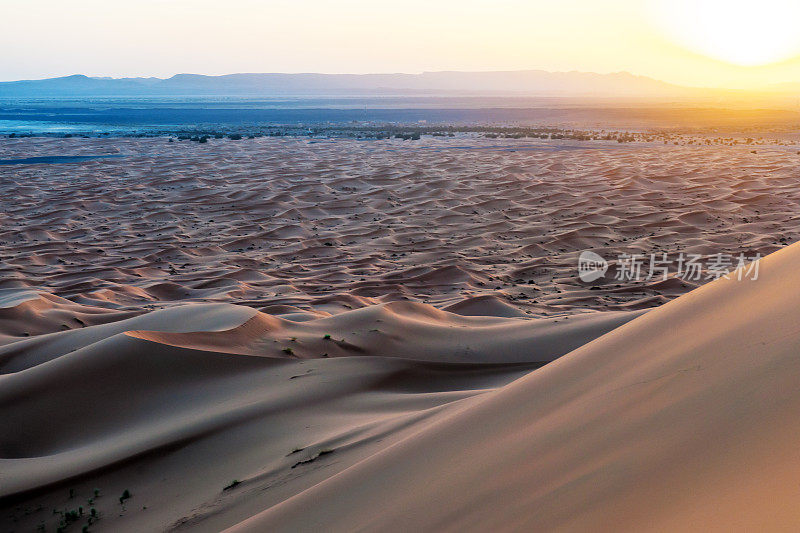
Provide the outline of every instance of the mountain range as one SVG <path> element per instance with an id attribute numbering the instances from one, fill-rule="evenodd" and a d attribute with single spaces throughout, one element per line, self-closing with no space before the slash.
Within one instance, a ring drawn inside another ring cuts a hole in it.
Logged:
<path id="1" fill-rule="evenodd" d="M 605 74 L 582 72 L 550 72 L 539 70 L 468 72 L 445 71 L 416 74 L 388 74 L 248 73 L 213 76 L 193 74 L 178 74 L 169 78 L 109 78 L 74 75 L 47 79 L 0 82 L 0 96 L 10 97 L 121 96 L 299 96 L 432 95 L 475 95 L 645 97 L 685 96 L 698 90 L 624 72 Z"/>

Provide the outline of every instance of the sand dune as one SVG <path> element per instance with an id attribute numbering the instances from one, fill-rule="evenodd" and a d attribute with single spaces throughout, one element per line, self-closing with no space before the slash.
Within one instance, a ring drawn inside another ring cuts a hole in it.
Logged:
<path id="1" fill-rule="evenodd" d="M 439 141 L 398 154 L 396 144 L 318 143 L 283 140 L 170 147 L 162 140 L 90 140 L 89 147 L 127 151 L 129 158 L 79 163 L 64 178 L 52 166 L 25 166 L 0 185 L 20 201 L 4 204 L 0 300 L 0 526 L 9 531 L 50 530 L 72 509 L 96 531 L 216 531 L 601 530 L 792 529 L 800 514 L 794 504 L 800 473 L 797 345 L 800 340 L 794 301 L 800 283 L 798 245 L 783 248 L 795 216 L 797 182 L 782 151 L 762 155 L 654 146 L 521 153 L 489 149 L 463 150 Z M 777 251 L 762 261 L 758 280 L 616 282 L 608 278 L 591 287 L 576 280 L 576 251 L 624 241 L 632 249 Z M 79 140 L 24 140 L 45 155 Z M 151 155 L 186 149 L 187 164 Z"/>
<path id="2" fill-rule="evenodd" d="M 212 531 L 218 523 L 208 517 L 217 513 L 227 526 L 244 517 L 238 505 L 272 505 L 283 491 L 265 492 L 275 483 L 297 493 L 325 475 L 355 463 L 361 453 L 371 453 L 473 397 L 503 385 L 634 318 L 642 312 L 588 313 L 569 318 L 530 320 L 494 317 L 465 317 L 411 302 L 394 302 L 298 323 L 243 307 L 224 304 L 178 306 L 107 324 L 37 336 L 0 347 L 0 421 L 9 430 L 0 437 L 0 470 L 4 473 L 0 493 L 10 502 L 26 501 L 24 509 L 69 506 L 64 487 L 74 488 L 86 501 L 95 485 L 111 495 L 128 488 L 136 493 L 136 504 L 123 512 L 113 496 L 96 502 L 104 517 L 97 527 L 121 530 L 162 529 L 177 521 L 202 521 L 201 526 Z M 303 464 L 329 448 L 337 453 L 326 471 L 304 476 Z M 243 482 L 236 491 L 220 492 L 234 477 Z M 163 469 L 173 472 L 166 480 L 151 473 Z M 27 515 L 31 520 L 48 518 L 41 511 Z M 172 493 L 189 482 L 194 489 Z"/>
<path id="3" fill-rule="evenodd" d="M 625 325 L 537 371 L 480 398 L 479 402 L 432 423 L 419 433 L 243 523 L 230 531 L 395 530 L 650 530 L 656 531 L 717 530 L 793 530 L 800 516 L 795 504 L 799 475 L 800 399 L 796 385 L 800 375 L 797 347 L 800 339 L 795 302 L 800 282 L 797 272 L 800 247 L 794 246 L 763 261 L 764 278 L 754 281 L 721 280 L 703 287 Z"/>

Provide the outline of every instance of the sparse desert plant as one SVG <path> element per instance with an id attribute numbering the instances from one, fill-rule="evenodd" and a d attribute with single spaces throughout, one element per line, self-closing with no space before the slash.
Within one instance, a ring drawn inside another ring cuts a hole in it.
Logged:
<path id="1" fill-rule="evenodd" d="M 334 452 L 334 449 L 322 449 L 316 454 L 306 459 L 298 461 L 290 467 L 293 469 L 299 466 L 313 462 L 320 457 Z"/>
<path id="2" fill-rule="evenodd" d="M 288 348 L 284 348 L 282 351 L 288 355 L 293 355 L 294 353 L 292 349 L 293 348 L 286 347 Z"/>
<path id="3" fill-rule="evenodd" d="M 234 479 L 231 483 L 223 488 L 223 491 L 232 489 L 241 484 L 241 481 L 237 480 L 239 479 Z"/>
<path id="4" fill-rule="evenodd" d="M 125 489 L 122 494 L 119 498 L 119 504 L 123 504 L 125 500 L 131 498 L 131 494 L 129 490 Z"/>
<path id="5" fill-rule="evenodd" d="M 325 334 L 323 338 L 323 339 L 328 340 L 332 339 L 330 334 Z"/>

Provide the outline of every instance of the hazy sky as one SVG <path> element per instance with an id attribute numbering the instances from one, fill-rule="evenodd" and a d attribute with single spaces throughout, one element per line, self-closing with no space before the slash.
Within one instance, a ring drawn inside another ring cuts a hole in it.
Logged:
<path id="1" fill-rule="evenodd" d="M 97 76 L 168 76 L 182 72 L 213 74 L 240 72 L 417 72 L 433 70 L 503 70 L 532 69 L 610 72 L 624 70 L 682 84 L 705 86 L 749 87 L 783 81 L 800 81 L 800 30 L 800 2 L 793 0 L 738 1 L 734 0 L 391 0 L 225 0 L 0 0 L 0 80 L 49 77 L 80 73 Z"/>

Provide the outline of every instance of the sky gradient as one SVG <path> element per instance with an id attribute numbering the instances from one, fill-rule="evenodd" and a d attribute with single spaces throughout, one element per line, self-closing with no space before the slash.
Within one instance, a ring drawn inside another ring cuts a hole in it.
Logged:
<path id="1" fill-rule="evenodd" d="M 556 71 L 630 72 L 685 85 L 710 87 L 755 88 L 779 82 L 800 82 L 800 33 L 792 28 L 800 16 L 800 7 L 787 0 L 761 0 L 756 10 L 751 2 L 707 0 L 700 7 L 685 0 L 532 1 L 512 0 L 411 0 L 395 1 L 373 0 L 218 1 L 206 0 L 0 0 L 3 15 L 0 19 L 0 80 L 34 79 L 79 73 L 95 76 L 169 76 L 178 73 L 224 74 L 238 72 L 305 72 L 348 73 L 542 69 Z"/>

